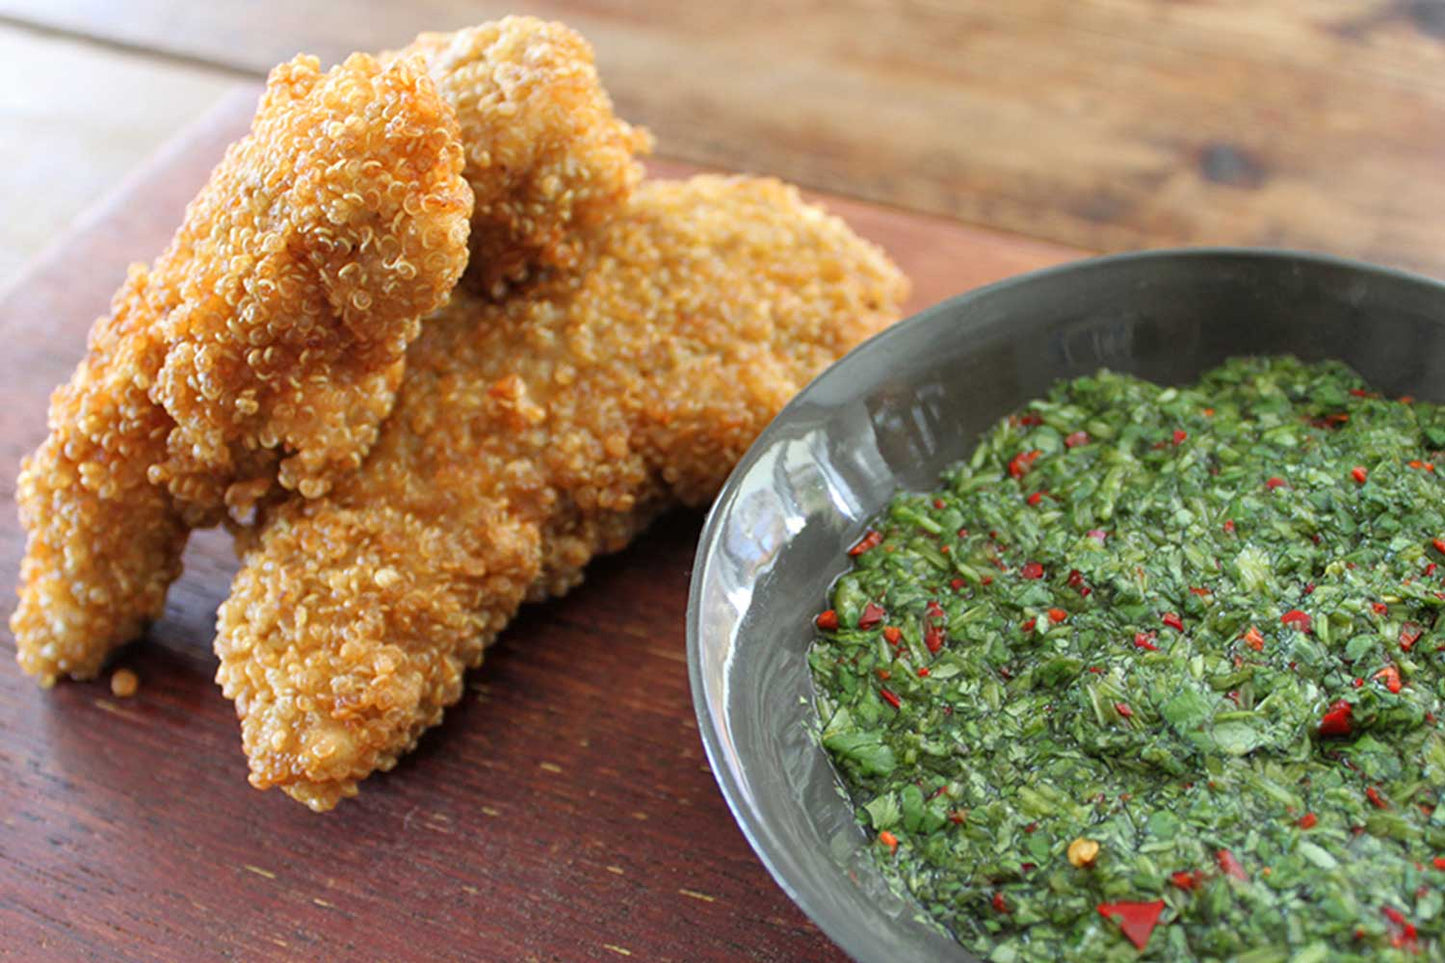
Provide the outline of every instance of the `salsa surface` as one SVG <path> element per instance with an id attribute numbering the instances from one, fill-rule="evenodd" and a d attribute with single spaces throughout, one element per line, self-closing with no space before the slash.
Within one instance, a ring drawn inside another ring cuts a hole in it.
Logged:
<path id="1" fill-rule="evenodd" d="M 990 960 L 1235 958 L 1251 962 L 1445 957 L 1445 737 L 1445 626 L 1435 629 L 1445 591 L 1445 408 L 1379 397 L 1344 365 L 1275 358 L 1233 360 L 1183 390 L 1107 372 L 1065 383 L 990 429 L 969 461 L 946 472 L 938 492 L 897 495 L 850 553 L 853 568 L 835 583 L 810 654 L 823 736 L 886 876 L 971 949 Z"/>

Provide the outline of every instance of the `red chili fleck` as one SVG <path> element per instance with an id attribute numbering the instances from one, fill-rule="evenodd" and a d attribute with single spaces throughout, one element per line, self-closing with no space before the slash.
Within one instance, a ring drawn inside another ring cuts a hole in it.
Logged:
<path id="1" fill-rule="evenodd" d="M 1286 625 L 1292 626 L 1305 633 L 1310 633 L 1312 626 L 1312 618 L 1306 613 L 1297 609 L 1293 609 L 1281 616 L 1281 622 Z"/>
<path id="2" fill-rule="evenodd" d="M 955 810 L 949 812 L 948 819 L 955 824 L 965 824 L 967 817 L 967 811 Z"/>
<path id="3" fill-rule="evenodd" d="M 1374 612 L 1382 615 L 1388 613 L 1388 605 L 1382 602 L 1375 602 L 1370 604 Z"/>
<path id="4" fill-rule="evenodd" d="M 1318 822 L 1317 816 L 1312 812 L 1308 812 L 1297 821 L 1299 827 L 1307 830 L 1313 828 Z"/>
<path id="5" fill-rule="evenodd" d="M 1337 700 L 1329 708 L 1323 717 L 1318 729 L 1320 736 L 1349 736 L 1352 731 L 1351 715 L 1353 706 L 1345 700 Z"/>
<path id="6" fill-rule="evenodd" d="M 1208 596 L 1212 594 L 1210 589 L 1203 587 L 1190 587 L 1189 590 L 1192 594 L 1202 597 Z"/>
<path id="7" fill-rule="evenodd" d="M 1216 859 L 1220 869 L 1226 874 L 1240 880 L 1247 880 L 1248 878 L 1242 866 L 1228 849 L 1222 849 L 1216 852 Z"/>
<path id="8" fill-rule="evenodd" d="M 1276 477 L 1271 477 L 1266 482 L 1266 488 L 1270 490 L 1276 489 L 1285 485 L 1286 483 L 1282 478 Z"/>
<path id="9" fill-rule="evenodd" d="M 889 680 L 891 677 L 891 671 L 886 669 L 876 669 L 876 674 L 880 680 Z"/>
<path id="10" fill-rule="evenodd" d="M 865 630 L 871 629 L 885 621 L 887 614 L 883 608 L 874 602 L 869 602 L 865 606 L 858 623 L 858 628 Z"/>
<path id="11" fill-rule="evenodd" d="M 1184 625 L 1180 616 L 1177 613 L 1169 612 L 1164 614 L 1160 617 L 1163 624 L 1176 630 L 1182 632 L 1184 631 Z"/>
<path id="12" fill-rule="evenodd" d="M 1355 482 L 1362 485 L 1367 481 L 1368 474 L 1366 469 L 1362 466 L 1356 466 L 1351 470 L 1351 475 Z"/>
<path id="13" fill-rule="evenodd" d="M 1051 621 L 1055 623 L 1061 623 L 1067 620 L 1068 614 L 1065 610 L 1058 608 L 1049 608 L 1047 613 Z"/>
<path id="14" fill-rule="evenodd" d="M 815 625 L 820 629 L 827 631 L 836 631 L 839 626 L 836 610 L 830 609 L 819 614 L 815 619 Z"/>
<path id="15" fill-rule="evenodd" d="M 969 537 L 969 531 L 966 527 L 958 529 L 957 536 L 960 538 L 965 538 Z"/>
<path id="16" fill-rule="evenodd" d="M 1202 410 L 1204 415 L 1208 417 L 1213 417 L 1215 414 L 1215 409 L 1211 407 L 1207 407 Z"/>
<path id="17" fill-rule="evenodd" d="M 1433 859 L 1433 867 L 1439 870 L 1445 870 L 1445 856 L 1438 856 Z"/>
<path id="18" fill-rule="evenodd" d="M 1094 666 L 1090 666 L 1087 671 L 1094 674 L 1102 674 L 1104 670 L 1100 667 Z"/>
<path id="19" fill-rule="evenodd" d="M 1348 390 L 1350 395 L 1360 398 L 1366 398 L 1373 397 L 1372 393 L 1364 389 L 1356 388 Z"/>
<path id="20" fill-rule="evenodd" d="M 1021 478 L 1027 474 L 1035 460 L 1043 454 L 1041 450 L 1034 450 L 1017 454 L 1008 464 L 1008 472 L 1012 478 Z"/>
<path id="21" fill-rule="evenodd" d="M 882 541 L 883 537 L 881 533 L 875 530 L 870 530 L 856 543 L 848 550 L 848 554 L 855 557 L 860 555 L 879 545 Z"/>
<path id="22" fill-rule="evenodd" d="M 1391 929 L 1398 929 L 1391 936 L 1391 946 L 1398 949 L 1406 949 L 1413 953 L 1419 953 L 1417 928 L 1407 920 L 1401 912 L 1391 907 L 1382 907 L 1382 912 L 1392 925 Z"/>
<path id="23" fill-rule="evenodd" d="M 890 625 L 884 628 L 882 634 L 885 641 L 892 645 L 898 645 L 902 640 L 902 633 L 899 627 Z"/>
<path id="24" fill-rule="evenodd" d="M 1392 665 L 1383 668 L 1374 675 L 1374 679 L 1380 679 L 1384 681 L 1387 688 L 1391 693 L 1399 693 L 1402 688 L 1402 681 L 1398 668 Z"/>
<path id="25" fill-rule="evenodd" d="M 924 638 L 924 642 L 930 653 L 936 654 L 942 649 L 944 642 L 944 631 L 942 626 L 932 623 L 925 627 Z"/>
<path id="26" fill-rule="evenodd" d="M 945 504 L 944 500 L 940 498 L 936 498 L 933 502 L 933 507 L 937 510 L 942 510 L 945 508 Z"/>
<path id="27" fill-rule="evenodd" d="M 1026 499 L 1027 504 L 1031 506 L 1038 506 L 1047 493 L 1044 491 L 1040 491 L 1029 494 Z"/>
<path id="28" fill-rule="evenodd" d="M 1198 879 L 1195 873 L 1183 871 L 1179 871 L 1171 874 L 1170 878 L 1173 885 L 1182 890 L 1193 890 L 1197 884 Z"/>
<path id="29" fill-rule="evenodd" d="M 1041 563 L 1032 561 L 1026 563 L 1021 567 L 1020 572 L 1021 577 L 1025 579 L 1034 580 L 1043 578 L 1044 574 L 1044 568 Z"/>
<path id="30" fill-rule="evenodd" d="M 1438 568 L 1438 564 L 1434 562 L 1429 562 L 1421 574 L 1421 577 L 1429 577 L 1433 575 Z"/>
<path id="31" fill-rule="evenodd" d="M 1133 640 L 1133 644 L 1138 648 L 1150 651 L 1159 651 L 1159 647 L 1154 643 L 1158 633 L 1141 631 L 1136 633 Z"/>
<path id="32" fill-rule="evenodd" d="M 1256 651 L 1263 651 L 1265 639 L 1257 627 L 1251 625 L 1247 631 L 1243 634 L 1243 639 L 1250 648 Z"/>
<path id="33" fill-rule="evenodd" d="M 1357 677 L 1352 681 L 1352 685 L 1356 688 L 1362 688 L 1365 682 L 1365 680 L 1361 677 Z"/>
<path id="34" fill-rule="evenodd" d="M 1114 707 L 1120 716 L 1126 718 L 1131 718 L 1133 715 L 1133 710 L 1125 703 L 1119 702 L 1114 704 Z"/>
<path id="35" fill-rule="evenodd" d="M 1036 619 L 1029 619 L 1021 624 L 1022 631 L 1027 632 L 1033 632 L 1036 627 Z"/>
<path id="36" fill-rule="evenodd" d="M 883 699 L 890 704 L 894 709 L 901 709 L 901 700 L 896 694 L 885 688 L 880 688 L 880 694 Z"/>
<path id="37" fill-rule="evenodd" d="M 993 577 L 989 575 L 984 575 L 981 580 L 981 584 L 985 586 L 991 585 L 993 581 Z"/>
<path id="38" fill-rule="evenodd" d="M 1435 538 L 1432 542 L 1433 547 L 1440 553 L 1445 554 L 1445 538 Z"/>
<path id="39" fill-rule="evenodd" d="M 1002 892 L 996 892 L 993 897 L 992 902 L 992 906 L 997 912 L 1007 914 L 1012 912 Z"/>
<path id="40" fill-rule="evenodd" d="M 1188 437 L 1188 433 L 1183 430 L 1176 429 L 1173 433 L 1172 438 L 1174 446 L 1177 446 L 1183 443 Z"/>
<path id="41" fill-rule="evenodd" d="M 920 677 L 927 677 L 931 674 L 929 668 L 925 666 L 926 667 L 919 667 L 916 674 Z"/>
<path id="42" fill-rule="evenodd" d="M 1402 651 L 1409 652 L 1423 634 L 1424 630 L 1422 626 L 1412 621 L 1406 621 L 1402 626 L 1399 636 L 1399 641 Z"/>
<path id="43" fill-rule="evenodd" d="M 878 835 L 878 841 L 889 847 L 890 851 L 896 851 L 899 843 L 897 837 L 891 832 L 887 830 L 883 830 Z"/>
<path id="44" fill-rule="evenodd" d="M 1223 523 L 1223 528 L 1226 533 L 1234 534 L 1236 527 L 1235 522 L 1230 518 Z"/>
<path id="45" fill-rule="evenodd" d="M 1103 903 L 1097 905 L 1098 912 L 1107 919 L 1111 919 L 1119 925 L 1121 931 L 1138 949 L 1143 950 L 1147 945 L 1165 905 L 1163 899 L 1150 902 L 1122 902 L 1109 904 Z"/>
<path id="46" fill-rule="evenodd" d="M 1064 444 L 1070 449 L 1090 443 L 1090 437 L 1086 431 L 1080 430 L 1067 435 L 1064 439 Z"/>
<path id="47" fill-rule="evenodd" d="M 1371 804 L 1380 809 L 1385 809 L 1389 808 L 1388 800 L 1385 799 L 1375 787 L 1371 786 L 1366 788 L 1366 795 Z"/>

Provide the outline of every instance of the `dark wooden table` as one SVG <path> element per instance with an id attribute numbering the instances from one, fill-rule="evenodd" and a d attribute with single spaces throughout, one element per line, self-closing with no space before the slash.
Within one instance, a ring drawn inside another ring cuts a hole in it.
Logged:
<path id="1" fill-rule="evenodd" d="M 566 599 L 527 610 L 471 680 L 467 696 L 393 773 L 368 780 L 360 797 L 321 817 L 277 794 L 250 790 L 231 707 L 214 687 L 213 616 L 235 566 L 223 537 L 196 538 L 164 619 L 115 661 L 140 675 L 139 695 L 117 700 L 103 682 L 40 691 L 9 662 L 13 639 L 0 640 L 0 958 L 610 960 L 835 960 L 841 956 L 769 879 L 731 820 L 702 755 L 687 684 L 682 617 L 699 516 L 669 516 L 625 553 L 594 565 L 586 585 Z M 888 249 L 915 281 L 914 308 L 996 278 L 1093 251 L 1186 242 L 1264 243 L 1312 247 L 1445 273 L 1445 13 L 1433 2 L 1342 0 L 1308 5 L 1237 0 L 1038 0 L 923 3 L 672 4 L 657 0 L 608 5 L 561 0 L 528 8 L 570 21 L 591 37 L 621 113 L 655 128 L 664 157 L 654 174 L 686 173 L 689 163 L 777 173 L 827 192 L 818 197 Z M 301 48 L 333 57 L 350 49 L 394 46 L 421 28 L 447 28 L 506 12 L 496 2 L 275 0 L 187 4 L 165 0 L 0 0 L 0 21 L 70 34 L 242 85 L 29 269 L 0 304 L 6 403 L 0 410 L 0 485 L 10 499 L 19 459 L 42 438 L 47 393 L 69 373 L 128 261 L 154 255 L 226 142 L 245 128 L 261 70 Z M 13 512 L 0 512 L 0 572 L 13 579 L 22 546 Z"/>

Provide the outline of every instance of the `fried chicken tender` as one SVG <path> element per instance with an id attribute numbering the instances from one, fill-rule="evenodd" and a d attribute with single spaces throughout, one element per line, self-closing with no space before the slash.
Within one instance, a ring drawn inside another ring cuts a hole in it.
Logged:
<path id="1" fill-rule="evenodd" d="M 18 607 L 11 620 L 21 666 L 49 685 L 62 675 L 94 676 L 111 648 L 135 636 L 144 622 L 160 614 L 190 528 L 219 522 L 228 510 L 240 516 L 278 489 L 320 497 L 338 476 L 358 467 L 395 399 L 407 347 L 420 331 L 420 317 L 442 305 L 466 265 L 471 199 L 455 115 L 418 60 L 403 57 L 384 67 L 367 55 L 356 55 L 324 74 L 314 58 L 300 57 L 272 71 L 249 135 L 231 147 L 187 211 L 178 233 L 150 268 L 133 266 L 106 316 L 91 331 L 87 358 L 51 399 L 48 439 L 23 465 L 17 491 L 22 522 L 29 534 Z"/>
<path id="2" fill-rule="evenodd" d="M 633 157 L 651 150 L 651 135 L 618 119 L 595 70 L 593 50 L 584 38 L 562 24 L 520 15 L 451 33 L 423 33 L 400 53 L 424 56 L 439 90 L 457 111 L 466 155 L 465 175 L 474 192 L 471 278 L 484 291 L 499 292 L 506 282 L 522 280 L 534 266 L 565 267 L 574 265 L 579 255 L 579 234 L 612 214 L 641 180 L 643 170 Z"/>
<path id="3" fill-rule="evenodd" d="M 319 812 L 356 793 L 359 779 L 392 766 L 463 692 L 463 677 L 523 603 L 562 593 L 580 582 L 584 565 L 597 553 L 616 551 L 668 506 L 707 502 L 755 435 L 790 397 L 834 359 L 896 318 L 908 285 L 882 252 L 778 182 L 705 176 L 682 182 L 645 182 L 616 218 L 583 241 L 579 268 L 545 275 L 529 290 L 501 303 L 461 294 L 431 319 L 411 349 L 397 407 L 361 471 L 340 481 L 327 498 L 291 501 L 272 510 L 252 544 L 218 619 L 219 685 L 236 704 L 254 786 L 277 787 Z"/>

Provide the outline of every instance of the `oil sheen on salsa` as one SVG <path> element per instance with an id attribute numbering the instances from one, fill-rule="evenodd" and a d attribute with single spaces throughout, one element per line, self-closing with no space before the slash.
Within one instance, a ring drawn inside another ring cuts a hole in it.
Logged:
<path id="1" fill-rule="evenodd" d="M 1164 387 L 1108 371 L 1062 384 L 989 430 L 970 459 L 946 472 L 937 492 L 898 494 L 861 536 L 817 623 L 811 656 L 822 741 L 836 764 L 884 875 L 978 955 L 990 960 L 1219 959 L 1262 961 L 1445 958 L 1445 624 L 1445 408 L 1379 395 L 1343 364 L 1253 358 L 1230 361 L 1187 388 Z"/>

